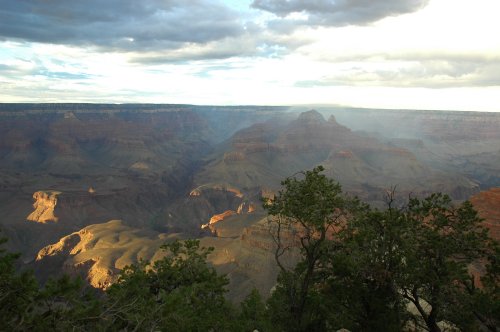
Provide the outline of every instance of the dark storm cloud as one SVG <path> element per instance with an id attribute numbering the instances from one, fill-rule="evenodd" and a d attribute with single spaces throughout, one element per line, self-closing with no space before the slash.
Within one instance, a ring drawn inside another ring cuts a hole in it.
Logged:
<path id="1" fill-rule="evenodd" d="M 124 51 L 156 51 L 176 49 L 186 44 L 202 44 L 238 36 L 244 33 L 244 28 L 237 13 L 218 3 L 208 0 L 189 0 L 184 1 L 166 0 L 89 0 L 81 1 L 59 0 L 0 0 L 0 38 L 80 46 L 85 45 L 95 46 L 104 49 Z"/>
<path id="2" fill-rule="evenodd" d="M 280 17 L 285 18 L 289 15 L 295 13 L 305 14 L 306 18 L 301 22 L 301 20 L 295 20 L 297 25 L 302 24 L 313 26 L 334 26 L 357 25 L 364 25 L 372 23 L 388 16 L 394 16 L 413 12 L 418 10 L 427 4 L 429 0 L 254 0 L 251 7 L 270 12 Z M 282 22 L 289 28 L 294 26 L 286 18 Z"/>

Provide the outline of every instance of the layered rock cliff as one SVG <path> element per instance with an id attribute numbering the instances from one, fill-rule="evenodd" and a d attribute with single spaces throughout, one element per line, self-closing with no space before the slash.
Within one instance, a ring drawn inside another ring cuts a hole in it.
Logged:
<path id="1" fill-rule="evenodd" d="M 114 220 L 101 224 L 91 225 L 62 238 L 57 242 L 41 249 L 36 256 L 35 267 L 37 274 L 42 280 L 57 272 L 83 276 L 93 287 L 105 289 L 116 279 L 117 273 L 127 265 L 136 264 L 141 260 L 153 260 L 161 244 L 168 240 L 168 236 L 155 234 L 155 232 L 128 227 L 121 220 Z"/>
<path id="2" fill-rule="evenodd" d="M 321 110 L 328 114 L 334 114 L 339 120 L 343 124 L 354 130 L 362 131 L 371 136 L 376 136 L 397 146 L 404 147 L 410 150 L 417 156 L 419 160 L 444 171 L 465 174 L 476 182 L 484 189 L 500 185 L 500 113 L 420 111 L 329 108 L 325 108 Z"/>
<path id="3" fill-rule="evenodd" d="M 297 119 L 287 124 L 277 123 L 257 124 L 237 132 L 229 141 L 222 146 L 222 152 L 217 151 L 211 156 L 212 161 L 196 175 L 195 183 L 227 183 L 235 187 L 247 190 L 277 189 L 282 179 L 304 169 L 309 169 L 321 163 L 326 169 L 326 174 L 333 177 L 341 183 L 345 189 L 373 202 L 380 200 L 385 189 L 395 185 L 403 196 L 410 193 L 423 195 L 435 191 L 443 191 L 458 199 L 464 199 L 479 191 L 478 183 L 457 173 L 450 172 L 446 173 L 421 162 L 416 155 L 406 148 L 390 145 L 382 141 L 356 133 L 339 124 L 333 116 L 327 121 L 319 112 L 313 110 L 300 114 Z"/>
<path id="4" fill-rule="evenodd" d="M 118 218 L 130 226 L 159 229 L 187 229 L 199 231 L 200 224 L 208 222 L 209 217 L 226 209 L 237 210 L 241 200 L 235 201 L 230 196 L 214 199 L 220 203 L 209 202 L 213 207 L 206 208 L 201 202 L 191 214 L 199 216 L 192 224 L 184 225 L 183 211 L 177 213 L 181 218 L 169 218 L 170 211 L 181 211 L 176 206 L 186 198 L 195 186 L 192 181 L 193 175 L 213 148 L 213 143 L 221 141 L 239 129 L 259 121 L 280 116 L 280 109 L 261 107 L 209 107 L 186 105 L 105 105 L 80 104 L 0 104 L 0 212 L 3 216 L 2 227 L 9 236 L 13 250 L 22 252 L 26 261 L 41 247 L 88 225 Z M 27 219 L 37 223 L 26 223 Z"/>
<path id="5" fill-rule="evenodd" d="M 61 192 L 49 191 L 38 191 L 33 194 L 33 198 L 35 201 L 33 205 L 34 211 L 29 214 L 26 219 L 30 221 L 42 223 L 51 222 L 57 222 L 59 218 L 54 215 L 54 211 L 56 207 L 57 203 L 57 197 Z"/>
<path id="6" fill-rule="evenodd" d="M 386 188 L 396 185 L 399 195 L 430 193 L 443 190 L 459 200 L 465 198 L 500 179 L 498 139 L 498 123 L 495 116 L 486 117 L 460 113 L 375 111 L 358 116 L 346 128 L 345 113 L 326 119 L 321 112 L 285 113 L 283 108 L 249 107 L 223 107 L 180 105 L 88 105 L 82 104 L 0 105 L 0 222 L 13 251 L 21 251 L 25 262 L 33 261 L 38 275 L 45 278 L 63 271 L 83 275 L 93 286 L 105 288 L 125 264 L 160 257 L 159 244 L 177 237 L 200 237 L 204 245 L 217 247 L 210 260 L 220 272 L 227 273 L 231 281 L 230 296 L 239 300 L 255 286 L 266 295 L 273 285 L 277 273 L 272 252 L 273 243 L 266 225 L 260 199 L 274 194 L 285 177 L 320 164 L 325 165 L 326 173 L 342 183 L 344 189 L 376 204 L 381 201 Z M 205 223 L 211 227 L 201 229 Z"/>

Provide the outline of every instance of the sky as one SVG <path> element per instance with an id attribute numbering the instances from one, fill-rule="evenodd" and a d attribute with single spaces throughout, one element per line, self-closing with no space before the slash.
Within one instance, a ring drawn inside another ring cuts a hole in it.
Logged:
<path id="1" fill-rule="evenodd" d="M 0 0 L 0 102 L 176 103 L 214 105 L 334 105 L 374 108 L 486 111 L 500 111 L 500 0 L 177 0 Z"/>

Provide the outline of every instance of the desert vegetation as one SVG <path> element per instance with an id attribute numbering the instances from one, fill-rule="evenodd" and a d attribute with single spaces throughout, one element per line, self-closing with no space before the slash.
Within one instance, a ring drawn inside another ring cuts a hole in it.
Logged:
<path id="1" fill-rule="evenodd" d="M 75 330 L 174 331 L 334 331 L 343 328 L 353 331 L 410 331 L 417 330 L 440 331 L 451 329 L 466 331 L 483 330 L 496 331 L 500 317 L 498 263 L 498 244 L 490 238 L 477 213 L 468 201 L 455 206 L 447 196 L 439 193 L 423 198 L 410 198 L 406 204 L 398 204 L 393 190 L 387 194 L 386 209 L 375 209 L 355 198 L 343 193 L 339 184 L 322 174 L 323 168 L 319 166 L 310 171 L 301 172 L 282 181 L 282 189 L 273 198 L 263 201 L 269 216 L 269 229 L 275 242 L 275 258 L 280 271 L 274 290 L 267 300 L 255 289 L 238 305 L 229 302 L 224 296 L 228 279 L 207 263 L 207 257 L 214 248 L 201 247 L 199 240 L 174 241 L 164 245 L 165 257 L 159 260 L 128 266 L 121 273 L 117 282 L 102 293 L 69 276 L 48 281 L 41 287 L 31 272 L 16 270 L 17 255 L 2 250 L 0 258 L 0 330 L 19 331 Z M 299 259 L 286 259 L 294 255 Z"/>

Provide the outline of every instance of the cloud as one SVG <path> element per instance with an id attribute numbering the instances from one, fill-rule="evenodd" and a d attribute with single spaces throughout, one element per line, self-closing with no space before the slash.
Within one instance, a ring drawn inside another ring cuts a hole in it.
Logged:
<path id="1" fill-rule="evenodd" d="M 251 7 L 246 10 L 232 8 L 220 1 L 210 0 L 191 0 L 187 1 L 165 0 L 94 0 L 78 1 L 56 0 L 18 0 L 14 1 L 3 1 L 0 7 L 0 39 L 48 44 L 55 44 L 93 49 L 99 52 L 114 52 L 129 53 L 131 62 L 148 65 L 209 59 L 225 59 L 233 57 L 281 57 L 311 42 L 298 28 L 302 27 L 324 25 L 336 26 L 350 24 L 365 24 L 389 15 L 394 15 L 414 11 L 426 4 L 426 0 L 387 0 L 383 1 L 367 0 L 342 0 L 335 2 L 324 0 L 298 1 L 254 0 Z"/>
<path id="2" fill-rule="evenodd" d="M 293 52 L 294 50 L 311 42 L 310 37 L 293 34 L 287 34 L 265 29 L 253 23 L 247 23 L 244 33 L 237 36 L 231 36 L 218 40 L 207 42 L 202 44 L 196 43 L 185 43 L 176 48 L 157 51 L 135 53 L 130 55 L 130 62 L 135 63 L 149 65 L 155 65 L 169 63 L 184 63 L 187 61 L 194 61 L 223 59 L 240 57 L 253 58 L 273 58 L 282 57 Z"/>
<path id="3" fill-rule="evenodd" d="M 10 74 L 14 73 L 14 74 L 18 73 L 17 67 L 0 63 L 0 75 L 3 74 Z"/>
<path id="4" fill-rule="evenodd" d="M 281 29 L 291 29 L 295 26 L 305 25 L 314 26 L 330 26 L 337 27 L 349 25 L 366 25 L 377 21 L 389 16 L 394 16 L 414 12 L 422 8 L 427 4 L 429 0 L 254 0 L 251 7 L 269 12 L 281 18 L 284 25 Z M 274 21 L 274 26 L 278 29 L 279 23 Z"/>
<path id="5" fill-rule="evenodd" d="M 258 41 L 248 34 L 245 34 L 237 38 L 227 38 L 202 44 L 192 43 L 187 43 L 175 49 L 169 49 L 158 52 L 142 52 L 131 57 L 130 62 L 151 65 L 166 63 L 183 62 L 187 60 L 203 60 L 224 59 L 243 55 L 252 56 L 258 54 Z"/>
<path id="6" fill-rule="evenodd" d="M 296 82 L 295 87 L 343 86 L 374 87 L 378 86 L 393 87 L 449 88 L 474 87 L 500 87 L 500 63 L 494 58 L 485 61 L 482 57 L 453 56 L 449 58 L 442 57 L 429 58 L 424 55 L 420 57 L 409 57 L 405 60 L 396 60 L 380 61 L 380 57 L 375 64 L 371 61 L 357 62 L 350 62 L 339 65 L 338 70 L 314 80 L 301 80 Z"/>
<path id="7" fill-rule="evenodd" d="M 17 89 L 19 93 L 25 95 L 34 86 L 39 87 L 43 85 L 46 86 L 40 90 L 38 94 L 34 94 L 33 97 L 42 94 L 46 95 L 48 91 L 60 85 L 73 86 L 81 86 L 93 82 L 97 75 L 85 72 L 85 68 L 79 68 L 79 66 L 71 66 L 67 63 L 63 63 L 58 59 L 46 59 L 43 57 L 32 56 L 31 58 L 24 58 L 21 56 L 14 59 L 10 59 L 7 61 L 0 59 L 0 78 L 3 96 L 8 100 L 9 91 L 14 91 Z"/>
<path id="8" fill-rule="evenodd" d="M 187 44 L 203 45 L 212 42 L 238 36 L 244 33 L 244 26 L 238 13 L 219 3 L 209 0 L 176 1 L 172 0 L 109 0 L 105 1 L 97 0 L 76 1 L 58 0 L 45 1 L 35 0 L 17 0 L 15 1 L 3 1 L 0 10 L 0 38 L 77 46 L 94 46 L 105 50 L 128 51 L 149 51 L 172 50 L 183 47 Z"/>

